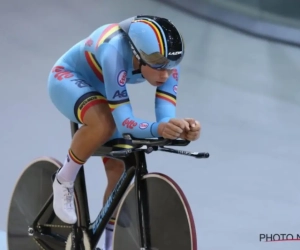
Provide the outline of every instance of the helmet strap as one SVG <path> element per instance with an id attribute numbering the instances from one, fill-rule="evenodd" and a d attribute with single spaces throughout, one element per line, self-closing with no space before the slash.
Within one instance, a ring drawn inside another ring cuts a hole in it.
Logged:
<path id="1" fill-rule="evenodd" d="M 146 66 L 146 64 L 141 58 L 139 61 L 139 69 L 141 73 L 141 75 L 145 80 L 145 78 L 142 73 L 141 70 L 141 66 L 143 66 L 141 65 Z"/>
<path id="2" fill-rule="evenodd" d="M 142 75 L 141 70 L 142 65 L 146 66 L 146 63 L 144 61 L 136 51 L 134 47 L 132 45 L 132 51 L 136 59 L 138 60 L 139 64 L 139 69 L 134 71 L 136 72 L 135 73 L 139 72 L 143 78 L 146 78 Z"/>
<path id="3" fill-rule="evenodd" d="M 139 69 L 133 71 L 133 74 L 141 74 L 141 75 L 145 80 L 145 78 L 142 73 L 141 70 L 141 66 L 146 64 L 140 61 L 139 62 Z"/>
<path id="4" fill-rule="evenodd" d="M 146 64 L 141 60 L 139 60 L 139 68 L 141 71 L 141 67 L 142 65 L 146 66 Z"/>

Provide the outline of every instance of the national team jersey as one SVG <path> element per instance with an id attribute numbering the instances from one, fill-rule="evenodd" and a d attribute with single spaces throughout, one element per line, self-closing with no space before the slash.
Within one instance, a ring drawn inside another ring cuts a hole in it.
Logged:
<path id="1" fill-rule="evenodd" d="M 132 57 L 133 55 L 125 34 L 121 31 L 118 25 L 113 23 L 102 26 L 97 29 L 86 38 L 75 45 L 63 55 L 63 61 L 67 63 L 74 70 L 85 79 L 93 86 L 100 84 L 104 84 L 105 93 L 102 93 L 106 98 L 116 124 L 117 129 L 121 134 L 125 133 L 129 133 L 138 138 L 158 137 L 158 126 L 160 122 L 166 122 L 175 117 L 176 107 L 176 101 L 179 73 L 179 65 L 175 68 L 167 81 L 156 89 L 155 100 L 155 107 L 156 121 L 150 121 L 133 116 L 132 108 L 127 90 L 127 84 L 136 84 L 146 81 L 141 74 L 140 70 L 134 70 Z"/>

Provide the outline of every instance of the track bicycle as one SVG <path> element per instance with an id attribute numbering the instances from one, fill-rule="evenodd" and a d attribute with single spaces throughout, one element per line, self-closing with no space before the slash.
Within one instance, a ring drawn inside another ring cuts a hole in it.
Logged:
<path id="1" fill-rule="evenodd" d="M 197 250 L 196 230 L 191 209 L 183 192 L 176 182 L 165 174 L 148 172 L 146 158 L 146 154 L 158 151 L 178 154 L 200 158 L 209 158 L 209 153 L 190 152 L 169 148 L 173 146 L 186 146 L 191 142 L 184 140 L 169 140 L 161 138 L 153 138 L 145 139 L 135 138 L 129 134 L 124 134 L 122 138 L 114 139 L 106 143 L 95 152 L 92 156 L 104 156 L 122 160 L 125 166 L 123 173 L 107 201 L 93 222 L 90 218 L 84 170 L 84 165 L 80 170 L 76 179 L 74 188 L 75 196 L 75 206 L 78 220 L 74 225 L 66 224 L 57 218 L 53 210 L 53 203 L 52 185 L 54 174 L 58 168 L 62 167 L 62 163 L 51 157 L 40 157 L 29 164 L 19 178 L 14 189 L 9 208 L 7 234 L 8 250 L 14 250 L 100 250 L 97 245 L 111 216 L 116 212 L 115 228 L 113 238 L 113 250 Z M 78 124 L 71 122 L 72 137 L 78 129 Z"/>

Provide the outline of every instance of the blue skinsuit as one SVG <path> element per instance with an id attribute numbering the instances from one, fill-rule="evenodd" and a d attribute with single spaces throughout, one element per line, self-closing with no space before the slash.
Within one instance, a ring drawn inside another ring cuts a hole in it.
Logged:
<path id="1" fill-rule="evenodd" d="M 134 137 L 141 138 L 158 137 L 158 123 L 167 121 L 171 118 L 175 117 L 176 107 L 177 86 L 180 72 L 178 65 L 173 71 L 167 81 L 156 89 L 155 104 L 156 122 L 148 121 L 134 116 L 126 88 L 126 84 L 134 84 L 144 82 L 145 80 L 139 71 L 133 71 L 132 51 L 127 41 L 125 36 L 120 30 L 118 24 L 107 24 L 98 28 L 86 38 L 76 44 L 60 57 L 51 70 L 48 80 L 48 89 L 51 100 L 60 112 L 73 122 L 81 123 L 85 112 L 89 107 L 97 103 L 106 102 L 110 108 L 117 127 L 117 131 L 112 138 L 120 137 L 124 133 L 131 133 Z"/>

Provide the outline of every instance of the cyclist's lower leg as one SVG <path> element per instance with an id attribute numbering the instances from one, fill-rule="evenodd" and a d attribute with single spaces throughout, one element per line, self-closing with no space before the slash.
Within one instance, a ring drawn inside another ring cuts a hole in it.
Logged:
<path id="1" fill-rule="evenodd" d="M 75 223 L 77 220 L 74 203 L 74 193 L 73 188 L 74 182 L 79 171 L 82 166 L 97 149 L 97 148 L 103 144 L 113 135 L 115 128 L 115 124 L 107 104 L 98 104 L 88 109 L 83 119 L 84 124 L 75 134 L 65 161 L 62 167 L 57 174 L 53 186 L 53 193 L 54 197 L 53 204 L 55 213 L 63 222 L 71 224 Z"/>

